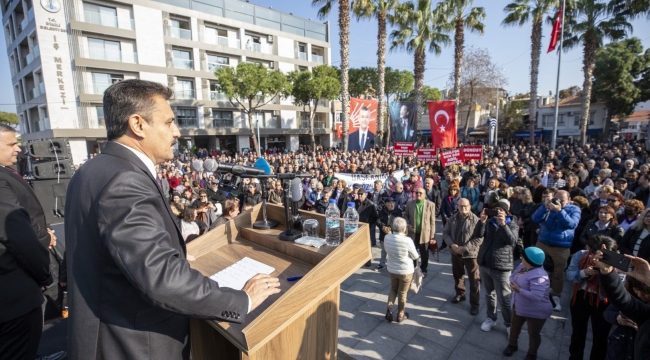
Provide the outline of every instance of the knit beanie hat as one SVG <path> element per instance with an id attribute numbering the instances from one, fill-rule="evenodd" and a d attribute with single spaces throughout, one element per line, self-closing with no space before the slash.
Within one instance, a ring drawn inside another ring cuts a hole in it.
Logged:
<path id="1" fill-rule="evenodd" d="M 507 212 L 509 212 L 510 204 L 510 203 L 507 199 L 503 199 L 499 201 L 495 206 L 501 208 Z"/>
<path id="2" fill-rule="evenodd" d="M 544 264 L 545 256 L 544 252 L 540 248 L 536 247 L 529 247 L 524 250 L 523 254 L 523 258 L 531 265 L 535 267 L 539 267 Z"/>

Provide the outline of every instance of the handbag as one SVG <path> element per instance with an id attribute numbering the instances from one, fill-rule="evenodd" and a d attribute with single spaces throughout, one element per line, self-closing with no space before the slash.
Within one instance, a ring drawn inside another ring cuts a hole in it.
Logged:
<path id="1" fill-rule="evenodd" d="M 412 292 L 416 294 L 418 293 L 422 286 L 423 277 L 423 273 L 419 267 L 415 267 L 412 281 L 411 282 L 409 289 Z"/>
<path id="2" fill-rule="evenodd" d="M 436 261 L 440 261 L 439 257 L 438 244 L 436 239 L 431 239 L 429 242 L 429 252 L 430 250 L 432 254 L 436 256 Z"/>

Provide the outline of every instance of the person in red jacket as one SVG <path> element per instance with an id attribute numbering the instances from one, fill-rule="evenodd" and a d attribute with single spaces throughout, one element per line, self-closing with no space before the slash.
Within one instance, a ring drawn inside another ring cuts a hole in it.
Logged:
<path id="1" fill-rule="evenodd" d="M 181 178 L 180 172 L 176 171 L 174 175 L 169 178 L 169 185 L 170 189 L 176 189 L 177 186 L 181 185 L 182 181 L 182 176 Z"/>
<path id="2" fill-rule="evenodd" d="M 410 175 L 409 179 L 408 179 L 403 182 L 404 190 L 405 192 L 409 194 L 411 200 L 412 199 L 416 199 L 416 191 L 421 188 L 423 188 L 423 186 L 422 182 L 418 180 L 418 176 L 417 172 L 413 171 Z"/>

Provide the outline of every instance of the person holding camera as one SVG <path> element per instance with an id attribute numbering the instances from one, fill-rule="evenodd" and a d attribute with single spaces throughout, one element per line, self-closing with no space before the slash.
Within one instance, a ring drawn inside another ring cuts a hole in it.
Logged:
<path id="1" fill-rule="evenodd" d="M 579 207 L 570 203 L 569 193 L 565 190 L 561 190 L 556 192 L 552 199 L 546 199 L 543 206 L 540 206 L 532 216 L 532 220 L 540 225 L 539 233 L 537 242 L 535 246 L 543 250 L 547 258 L 551 259 L 553 263 L 553 273 L 551 279 L 551 294 L 555 311 L 561 311 L 560 297 L 563 289 L 564 273 L 565 264 L 570 256 L 570 249 L 573 242 L 575 230 L 580 222 L 581 212 Z"/>
<path id="2" fill-rule="evenodd" d="M 497 299 L 501 308 L 504 324 L 508 333 L 510 329 L 511 317 L 510 298 L 511 294 L 510 281 L 510 274 L 513 268 L 514 256 L 513 250 L 517 243 L 519 229 L 516 223 L 509 214 L 510 204 L 506 199 L 498 201 L 494 209 L 483 209 L 480 216 L 480 222 L 485 224 L 485 235 L 478 251 L 477 261 L 480 269 L 480 278 L 486 288 L 487 318 L 480 328 L 484 331 L 489 331 L 496 325 L 497 315 Z"/>

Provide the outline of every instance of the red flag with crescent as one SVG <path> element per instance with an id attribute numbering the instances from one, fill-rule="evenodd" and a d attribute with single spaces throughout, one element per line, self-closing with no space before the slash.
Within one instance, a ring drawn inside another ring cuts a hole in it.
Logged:
<path id="1" fill-rule="evenodd" d="M 561 35 L 562 27 L 562 7 L 560 6 L 557 13 L 554 21 L 553 28 L 547 53 L 552 51 L 555 50 L 558 40 Z"/>
<path id="2" fill-rule="evenodd" d="M 445 101 L 431 101 L 427 102 L 431 131 L 432 144 L 434 148 L 450 148 L 458 146 L 455 113 L 455 101 L 451 100 Z"/>

